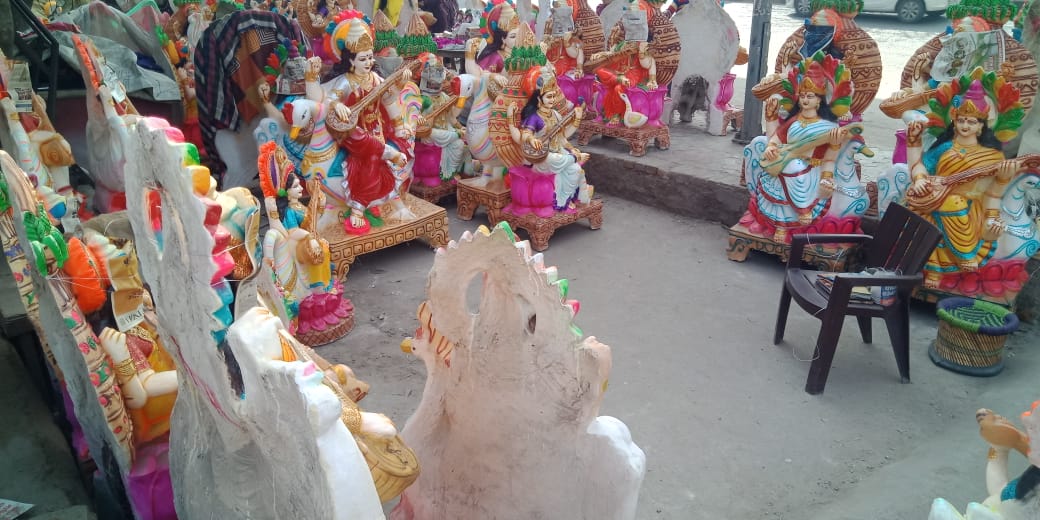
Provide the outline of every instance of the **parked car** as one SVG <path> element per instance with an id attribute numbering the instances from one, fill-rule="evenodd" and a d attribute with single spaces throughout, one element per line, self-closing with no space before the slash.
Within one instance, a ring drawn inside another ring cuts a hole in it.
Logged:
<path id="1" fill-rule="evenodd" d="M 894 13 L 901 22 L 914 23 L 921 21 L 928 15 L 935 15 L 945 12 L 949 0 L 864 0 L 862 12 L 871 13 Z M 811 4 L 813 0 L 788 0 L 788 5 L 792 6 L 798 16 L 810 16 L 812 12 Z"/>

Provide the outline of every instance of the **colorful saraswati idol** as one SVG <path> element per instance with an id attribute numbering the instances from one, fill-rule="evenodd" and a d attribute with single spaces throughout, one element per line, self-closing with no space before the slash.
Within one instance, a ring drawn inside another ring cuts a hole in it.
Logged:
<path id="1" fill-rule="evenodd" d="M 982 298 L 1007 305 L 1012 303 L 1029 276 L 1024 264 L 1040 249 L 1036 223 L 1030 210 L 1040 179 L 1040 155 L 1030 154 L 1007 160 L 1002 150 L 1017 134 L 1025 111 L 1018 91 L 1004 75 L 978 69 L 951 82 L 940 84 L 933 92 L 925 120 L 913 119 L 908 122 L 906 133 L 907 163 L 896 165 L 879 180 L 879 209 L 883 212 L 891 202 L 905 205 L 935 224 L 942 231 L 943 239 L 925 264 L 925 289 Z"/>
<path id="2" fill-rule="evenodd" d="M 755 138 L 744 150 L 744 169 L 750 198 L 747 212 L 731 230 L 731 259 L 737 260 L 732 249 L 734 236 L 786 246 L 792 233 L 815 232 L 853 233 L 860 229 L 860 218 L 868 208 L 868 196 L 857 175 L 854 158 L 857 153 L 872 154 L 864 145 L 861 123 L 841 125 L 838 120 L 849 112 L 852 90 L 849 71 L 841 61 L 817 51 L 814 56 L 799 63 L 780 84 L 780 91 L 766 102 L 766 135 Z"/>

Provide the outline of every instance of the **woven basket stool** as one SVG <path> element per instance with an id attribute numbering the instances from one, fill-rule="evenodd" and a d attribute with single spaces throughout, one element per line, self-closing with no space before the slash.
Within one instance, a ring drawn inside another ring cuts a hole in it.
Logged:
<path id="1" fill-rule="evenodd" d="M 1018 328 L 1019 321 L 1016 315 L 1004 307 L 988 302 L 968 298 L 954 297 L 941 300 L 937 305 L 937 315 L 939 319 L 938 334 L 929 351 L 929 356 L 936 365 L 949 370 L 967 375 L 984 377 L 996 375 L 1004 368 L 1003 351 L 1007 337 Z"/>

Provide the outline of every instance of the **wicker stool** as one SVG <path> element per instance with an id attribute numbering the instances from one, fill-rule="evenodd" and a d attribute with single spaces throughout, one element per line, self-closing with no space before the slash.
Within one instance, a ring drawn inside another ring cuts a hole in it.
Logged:
<path id="1" fill-rule="evenodd" d="M 949 370 L 967 375 L 984 377 L 998 374 L 1004 367 L 1002 353 L 1007 337 L 1018 328 L 1019 322 L 1015 314 L 1004 307 L 988 302 L 967 298 L 955 297 L 941 300 L 937 305 L 937 314 L 939 321 L 937 338 L 929 350 L 929 356 L 936 365 Z"/>

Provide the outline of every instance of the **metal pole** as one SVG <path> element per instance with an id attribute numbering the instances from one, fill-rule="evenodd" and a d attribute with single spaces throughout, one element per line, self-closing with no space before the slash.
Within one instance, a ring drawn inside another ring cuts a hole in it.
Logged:
<path id="1" fill-rule="evenodd" d="M 754 138 L 762 134 L 762 103 L 752 95 L 752 88 L 757 85 L 767 71 L 768 52 L 771 29 L 771 20 L 772 0 L 754 0 L 751 34 L 749 48 L 748 72 L 743 107 L 744 114 L 741 128 L 732 141 L 739 144 L 747 144 Z"/>

